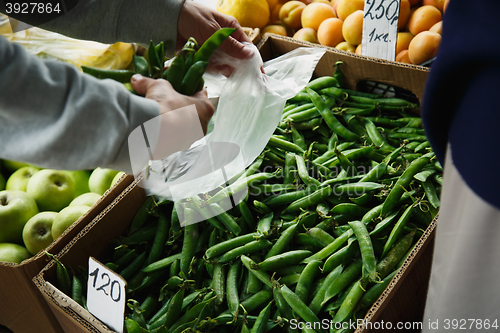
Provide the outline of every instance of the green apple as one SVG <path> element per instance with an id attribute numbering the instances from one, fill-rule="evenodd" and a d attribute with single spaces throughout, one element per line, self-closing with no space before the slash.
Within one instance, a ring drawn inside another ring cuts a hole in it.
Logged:
<path id="1" fill-rule="evenodd" d="M 33 166 L 26 166 L 18 169 L 13 173 L 10 176 L 7 180 L 6 187 L 7 190 L 17 190 L 26 191 L 27 184 L 29 180 L 36 172 L 40 171 L 40 168 Z"/>
<path id="2" fill-rule="evenodd" d="M 121 171 L 116 174 L 116 175 L 113 179 L 110 187 L 112 187 L 120 180 L 122 176 L 126 175 L 126 173 L 122 171 Z"/>
<path id="3" fill-rule="evenodd" d="M 0 191 L 4 190 L 6 185 L 6 181 L 4 176 L 0 173 Z"/>
<path id="4" fill-rule="evenodd" d="M 55 241 L 60 235 L 64 233 L 65 230 L 75 222 L 91 208 L 87 206 L 68 206 L 60 211 L 55 218 L 52 227 L 52 236 Z"/>
<path id="5" fill-rule="evenodd" d="M 68 174 L 61 170 L 43 169 L 34 174 L 28 182 L 26 192 L 35 199 L 36 202 L 40 211 L 53 211 L 58 212 L 69 204 L 74 198 L 75 189 L 73 182 Z"/>
<path id="6" fill-rule="evenodd" d="M 30 164 L 24 162 L 9 160 L 4 159 L 3 161 L 3 165 L 6 170 L 10 173 L 12 173 L 22 167 L 29 166 Z"/>
<path id="7" fill-rule="evenodd" d="M 38 213 L 38 209 L 35 200 L 25 192 L 21 191 L 9 191 L 5 190 L 0 192 L 0 243 L 22 243 L 22 231 L 27 221 L 33 216 Z"/>
<path id="8" fill-rule="evenodd" d="M 90 192 L 89 187 L 89 180 L 91 172 L 92 171 L 86 170 L 66 170 L 65 172 L 69 175 L 71 179 L 72 179 L 75 186 L 75 192 L 74 196 L 75 198 L 84 193 Z"/>
<path id="9" fill-rule="evenodd" d="M 77 206 L 81 205 L 91 207 L 101 198 L 101 195 L 96 193 L 90 192 L 82 194 L 74 199 L 69 205 L 70 206 Z"/>
<path id="10" fill-rule="evenodd" d="M 18 244 L 8 243 L 0 243 L 0 262 L 19 263 L 23 262 L 22 261 L 31 257 L 31 255 L 26 248 Z"/>
<path id="11" fill-rule="evenodd" d="M 119 171 L 111 169 L 97 167 L 99 168 L 94 169 L 91 174 L 89 180 L 89 188 L 91 192 L 97 193 L 102 195 L 109 189 L 114 178 L 118 173 Z"/>
<path id="12" fill-rule="evenodd" d="M 40 251 L 44 249 L 53 242 L 52 231 L 51 231 L 54 220 L 58 213 L 54 212 L 40 212 L 31 218 L 24 226 L 22 235 L 24 244 L 26 248 L 27 248 L 31 255 L 35 255 Z"/>

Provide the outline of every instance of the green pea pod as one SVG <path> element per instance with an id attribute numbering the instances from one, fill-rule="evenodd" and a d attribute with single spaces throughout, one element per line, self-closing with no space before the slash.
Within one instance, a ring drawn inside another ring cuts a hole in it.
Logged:
<path id="1" fill-rule="evenodd" d="M 132 221 L 129 229 L 129 233 L 131 234 L 138 230 L 143 226 L 146 221 L 148 217 L 152 212 L 155 206 L 155 197 L 153 196 L 148 196 L 137 212 Z"/>
<path id="2" fill-rule="evenodd" d="M 181 317 L 169 328 L 169 331 L 174 332 L 176 328 L 184 324 L 192 321 L 198 318 L 198 317 L 200 313 L 205 307 L 206 306 L 210 306 L 211 303 L 215 300 L 216 296 L 214 296 L 210 298 L 195 305 L 191 308 Z"/>
<path id="3" fill-rule="evenodd" d="M 162 66 L 164 61 L 165 55 L 165 46 L 163 41 L 161 42 L 155 46 L 155 49 L 158 57 L 160 61 L 160 63 Z M 163 68 L 163 66 L 159 67 L 162 68 Z"/>
<path id="4" fill-rule="evenodd" d="M 305 303 L 307 302 L 309 297 L 313 282 L 318 273 L 320 273 L 320 267 L 322 263 L 320 260 L 314 260 L 309 262 L 300 274 L 299 279 L 295 288 L 295 294 Z"/>
<path id="5" fill-rule="evenodd" d="M 267 273 L 263 271 L 259 270 L 258 265 L 250 258 L 243 254 L 240 258 L 241 261 L 248 270 L 253 274 L 262 282 L 270 288 L 274 287 L 272 285 L 271 276 Z"/>
<path id="6" fill-rule="evenodd" d="M 168 238 L 168 233 L 170 226 L 170 221 L 168 217 L 161 211 L 159 211 L 159 215 L 157 227 L 157 231 L 154 238 L 148 257 L 147 263 L 150 264 L 160 259 L 166 242 Z"/>
<path id="7" fill-rule="evenodd" d="M 150 77 L 155 77 L 158 73 L 159 71 L 163 69 L 163 65 L 159 57 L 154 44 L 152 40 L 151 39 L 150 44 L 148 50 L 148 58 Z"/>
<path id="8" fill-rule="evenodd" d="M 219 263 L 227 263 L 231 261 L 236 259 L 238 256 L 256 252 L 271 246 L 273 244 L 266 239 L 262 238 L 261 239 L 252 241 L 242 246 L 233 249 L 227 252 L 217 259 Z"/>
<path id="9" fill-rule="evenodd" d="M 181 92 L 181 87 L 184 76 L 186 71 L 184 58 L 181 56 L 176 56 L 175 58 L 165 72 L 165 79 L 170 82 L 172 86 L 177 92 Z"/>
<path id="10" fill-rule="evenodd" d="M 410 248 L 412 244 L 416 231 L 416 228 L 414 230 L 400 239 L 388 253 L 386 256 L 381 259 L 377 265 L 377 271 L 381 278 L 385 278 L 394 267 L 396 267 L 400 261 L 404 258 L 407 252 Z"/>
<path id="11" fill-rule="evenodd" d="M 81 66 L 84 73 L 91 75 L 99 79 L 112 79 L 121 83 L 129 83 L 131 78 L 136 72 L 129 70 L 113 70 L 94 68 L 89 67 L 85 66 Z"/>
<path id="12" fill-rule="evenodd" d="M 366 228 L 365 224 L 359 221 L 352 221 L 348 223 L 351 227 L 358 241 L 360 249 L 363 264 L 362 269 L 362 284 L 364 285 L 371 282 L 374 282 L 377 278 L 376 264 L 377 264 L 373 247 L 370 237 Z"/>
<path id="13" fill-rule="evenodd" d="M 356 306 L 358 308 L 363 309 L 367 309 L 372 306 L 375 301 L 380 297 L 398 271 L 396 270 L 384 278 L 381 283 L 376 284 L 366 291 Z"/>
<path id="14" fill-rule="evenodd" d="M 362 269 L 362 261 L 363 260 L 359 259 L 349 265 L 340 275 L 327 289 L 325 293 L 324 298 L 321 304 L 322 305 L 326 304 L 332 298 L 337 295 L 354 281 L 361 275 Z"/>
<path id="15" fill-rule="evenodd" d="M 408 187 L 411 181 L 416 174 L 422 170 L 425 166 L 429 164 L 430 158 L 428 154 L 422 156 L 411 162 L 411 164 L 407 167 L 403 173 L 398 179 L 396 183 L 385 200 L 383 206 L 381 214 L 385 216 L 392 211 L 397 204 L 401 196 Z"/>
<path id="16" fill-rule="evenodd" d="M 184 277 L 187 277 L 189 272 L 189 267 L 194 255 L 196 251 L 197 240 L 199 236 L 198 223 L 190 224 L 184 227 L 184 238 L 182 246 L 182 255 L 180 259 L 180 269 L 183 274 L 184 272 Z"/>
<path id="17" fill-rule="evenodd" d="M 208 61 L 200 61 L 192 63 L 194 64 L 188 68 L 182 80 L 181 87 L 181 93 L 188 96 L 194 95 L 201 79 L 205 71 L 208 66 Z"/>
<path id="18" fill-rule="evenodd" d="M 395 244 L 411 216 L 415 207 L 415 204 L 411 204 L 404 212 L 392 230 L 384 246 L 383 251 L 381 256 L 382 258 L 386 256 L 394 244 Z"/>
<path id="19" fill-rule="evenodd" d="M 339 83 L 339 87 L 343 87 L 344 85 L 344 75 L 340 68 L 340 64 L 341 65 L 344 63 L 341 61 L 337 61 L 335 64 L 335 71 L 333 75 L 333 76 L 337 81 Z"/>
<path id="20" fill-rule="evenodd" d="M 294 250 L 283 253 L 270 257 L 269 257 L 257 265 L 264 271 L 273 271 L 276 269 L 284 267 L 291 265 L 295 265 L 300 263 L 304 259 L 312 254 L 312 252 L 307 250 Z"/>
<path id="21" fill-rule="evenodd" d="M 162 324 L 166 326 L 168 328 L 170 328 L 172 324 L 174 324 L 177 319 L 178 319 L 181 312 L 181 306 L 184 298 L 185 290 L 186 289 L 181 289 L 173 296 L 169 304 L 167 311 L 165 315 L 165 318 L 162 318 L 163 323 Z"/>
<path id="22" fill-rule="evenodd" d="M 206 40 L 198 50 L 195 55 L 194 60 L 195 63 L 199 61 L 203 61 L 208 62 L 214 51 L 218 48 L 221 43 L 229 37 L 232 33 L 237 30 L 234 28 L 221 28 L 214 33 Z"/>
<path id="23" fill-rule="evenodd" d="M 273 256 L 283 253 L 287 246 L 289 245 L 293 238 L 295 234 L 298 224 L 294 224 L 294 225 L 284 230 L 268 252 L 265 258 L 266 259 Z"/>
<path id="24" fill-rule="evenodd" d="M 224 301 L 225 287 L 225 268 L 222 264 L 218 263 L 214 265 L 214 269 L 212 282 L 212 286 L 211 286 L 216 296 L 216 300 L 214 304 L 219 305 Z"/>
<path id="25" fill-rule="evenodd" d="M 310 81 L 306 86 L 314 90 L 318 90 L 330 87 L 336 87 L 336 88 L 340 87 L 340 85 L 336 78 L 332 76 L 322 76 L 317 78 Z"/>
<path id="26" fill-rule="evenodd" d="M 143 56 L 133 55 L 133 60 L 134 72 L 143 76 L 148 77 L 149 75 L 149 69 L 148 62 Z"/>
<path id="27" fill-rule="evenodd" d="M 265 308 L 261 310 L 254 325 L 252 326 L 251 333 L 263 333 L 267 332 L 267 325 L 271 315 L 271 308 L 272 302 L 269 302 L 269 303 Z"/>
<path id="28" fill-rule="evenodd" d="M 298 296 L 285 285 L 281 286 L 281 292 L 285 300 L 294 311 L 305 321 L 311 323 L 316 323 L 321 322 L 317 316 Z"/>
<path id="29" fill-rule="evenodd" d="M 347 295 L 334 317 L 333 320 L 334 323 L 339 323 L 344 321 L 350 317 L 355 307 L 363 296 L 365 292 L 366 284 L 361 280 L 357 280 L 354 285 L 349 291 Z"/>
<path id="30" fill-rule="evenodd" d="M 226 241 L 221 242 L 214 245 L 207 249 L 204 256 L 208 259 L 215 258 L 235 248 L 246 244 L 254 240 L 258 234 L 256 232 L 251 234 L 247 234 L 232 238 Z"/>
<path id="31" fill-rule="evenodd" d="M 130 333 L 142 333 L 142 329 L 140 325 L 137 322 L 130 318 L 125 318 L 125 327 L 127 332 Z"/>
<path id="32" fill-rule="evenodd" d="M 228 308 L 232 314 L 236 317 L 238 313 L 239 305 L 240 304 L 238 292 L 238 277 L 240 269 L 241 264 L 238 260 L 230 267 L 227 275 L 226 290 L 226 299 Z"/>
<path id="33" fill-rule="evenodd" d="M 351 228 L 343 233 L 338 237 L 329 245 L 311 256 L 303 260 L 303 263 L 307 263 L 313 260 L 322 260 L 330 256 L 345 243 L 347 242 L 349 238 L 353 235 L 353 232 Z"/>

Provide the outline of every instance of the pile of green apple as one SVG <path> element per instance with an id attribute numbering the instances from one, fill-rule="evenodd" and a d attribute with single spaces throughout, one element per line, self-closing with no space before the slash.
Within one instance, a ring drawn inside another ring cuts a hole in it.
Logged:
<path id="1" fill-rule="evenodd" d="M 8 262 L 19 263 L 43 250 L 61 235 L 65 230 L 82 216 L 100 199 L 102 195 L 120 179 L 124 173 L 115 170 L 103 168 L 97 168 L 93 170 L 79 170 L 75 171 L 47 169 L 20 162 L 7 160 L 0 160 L 0 262 Z"/>

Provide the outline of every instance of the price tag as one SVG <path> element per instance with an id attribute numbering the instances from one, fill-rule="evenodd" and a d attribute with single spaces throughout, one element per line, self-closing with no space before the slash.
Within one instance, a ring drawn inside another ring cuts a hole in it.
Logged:
<path id="1" fill-rule="evenodd" d="M 119 333 L 123 333 L 125 305 L 126 301 L 126 281 L 121 277 L 93 258 L 89 257 L 88 269 L 87 306 L 90 313 L 114 330 Z"/>
<path id="2" fill-rule="evenodd" d="M 363 31 L 362 38 L 362 55 L 373 57 L 386 60 L 395 60 L 395 56 L 398 23 L 400 4 L 400 0 L 365 0 L 364 11 Z"/>

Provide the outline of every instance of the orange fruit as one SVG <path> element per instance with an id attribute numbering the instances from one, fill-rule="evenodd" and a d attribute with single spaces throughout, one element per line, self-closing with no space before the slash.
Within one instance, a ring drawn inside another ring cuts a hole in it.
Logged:
<path id="1" fill-rule="evenodd" d="M 364 8 L 364 0 L 339 0 L 338 4 L 336 9 L 337 11 L 338 18 L 344 21 L 349 15 L 358 10 L 363 10 Z"/>
<path id="2" fill-rule="evenodd" d="M 270 12 L 271 11 L 273 11 L 271 10 L 275 8 L 274 7 L 278 4 L 278 0 L 267 0 Z"/>
<path id="3" fill-rule="evenodd" d="M 356 47 L 355 52 L 355 54 L 360 55 L 362 55 L 362 44 L 360 44 Z"/>
<path id="4" fill-rule="evenodd" d="M 439 46 L 441 41 L 441 35 L 435 32 L 423 31 L 414 37 L 410 43 L 408 50 L 409 52 L 409 58 L 413 64 L 419 65 L 435 57 L 438 51 Z"/>
<path id="5" fill-rule="evenodd" d="M 271 33 L 280 35 L 285 36 L 287 36 L 287 32 L 285 28 L 281 25 L 276 24 L 272 25 L 269 25 L 265 27 L 261 30 L 261 34 L 263 35 L 267 33 Z"/>
<path id="6" fill-rule="evenodd" d="M 404 50 L 397 54 L 397 55 L 395 60 L 398 62 L 410 64 L 412 64 L 409 57 L 409 52 L 408 50 Z"/>
<path id="7" fill-rule="evenodd" d="M 342 33 L 342 29 L 343 23 L 340 19 L 336 18 L 328 18 L 321 23 L 318 29 L 317 34 L 318 40 L 320 44 L 327 46 L 334 47 L 344 40 L 343 34 Z"/>
<path id="8" fill-rule="evenodd" d="M 445 0 L 422 0 L 422 5 L 430 5 L 436 7 L 438 10 L 443 11 L 444 4 Z"/>
<path id="9" fill-rule="evenodd" d="M 216 7 L 217 11 L 234 17 L 238 20 L 239 24 L 243 27 L 257 28 L 261 29 L 268 23 L 270 16 L 269 6 L 267 0 L 218 0 Z"/>
<path id="10" fill-rule="evenodd" d="M 410 3 L 412 7 L 416 6 L 421 4 L 421 0 L 409 0 Z"/>
<path id="11" fill-rule="evenodd" d="M 414 37 L 414 35 L 410 32 L 400 32 L 397 34 L 396 49 L 396 55 L 400 53 L 401 51 L 406 50 L 407 50 L 411 41 Z"/>
<path id="12" fill-rule="evenodd" d="M 433 25 L 429 30 L 429 31 L 434 32 L 436 32 L 440 34 L 441 36 L 442 32 L 442 21 L 439 21 L 439 22 Z"/>
<path id="13" fill-rule="evenodd" d="M 271 10 L 270 15 L 269 23 L 272 24 L 282 23 L 281 22 L 279 17 L 279 13 L 282 6 L 283 5 L 279 3 Z"/>
<path id="14" fill-rule="evenodd" d="M 346 42 L 352 45 L 356 45 L 356 46 L 360 44 L 362 40 L 363 24 L 364 10 L 357 10 L 347 17 L 344 21 L 342 29 L 343 36 Z"/>
<path id="15" fill-rule="evenodd" d="M 356 48 L 357 47 L 345 41 L 340 43 L 334 48 L 341 50 L 353 53 L 355 53 Z"/>
<path id="16" fill-rule="evenodd" d="M 423 31 L 429 30 L 433 25 L 442 20 L 442 15 L 440 11 L 436 7 L 428 5 L 423 6 L 418 8 L 414 11 L 409 20 L 408 25 L 408 30 L 415 35 Z"/>
<path id="17" fill-rule="evenodd" d="M 313 29 L 317 31 L 321 23 L 328 18 L 332 18 L 336 17 L 335 13 L 332 6 L 324 3 L 318 2 L 313 2 L 305 7 L 302 12 L 301 23 L 303 27 L 308 27 Z"/>
<path id="18" fill-rule="evenodd" d="M 398 22 L 398 30 L 403 30 L 406 26 L 409 20 L 411 12 L 411 6 L 409 0 L 401 0 L 400 4 L 400 8 Z"/>
<path id="19" fill-rule="evenodd" d="M 306 6 L 303 2 L 297 0 L 293 0 L 287 2 L 281 6 L 279 13 L 279 17 L 282 23 L 287 27 L 294 29 L 299 29 L 301 26 L 301 17 L 302 13 Z"/>
<path id="20" fill-rule="evenodd" d="M 317 34 L 316 30 L 306 27 L 307 28 L 302 28 L 298 30 L 297 31 L 293 36 L 294 39 L 311 42 L 312 43 L 318 43 Z"/>

